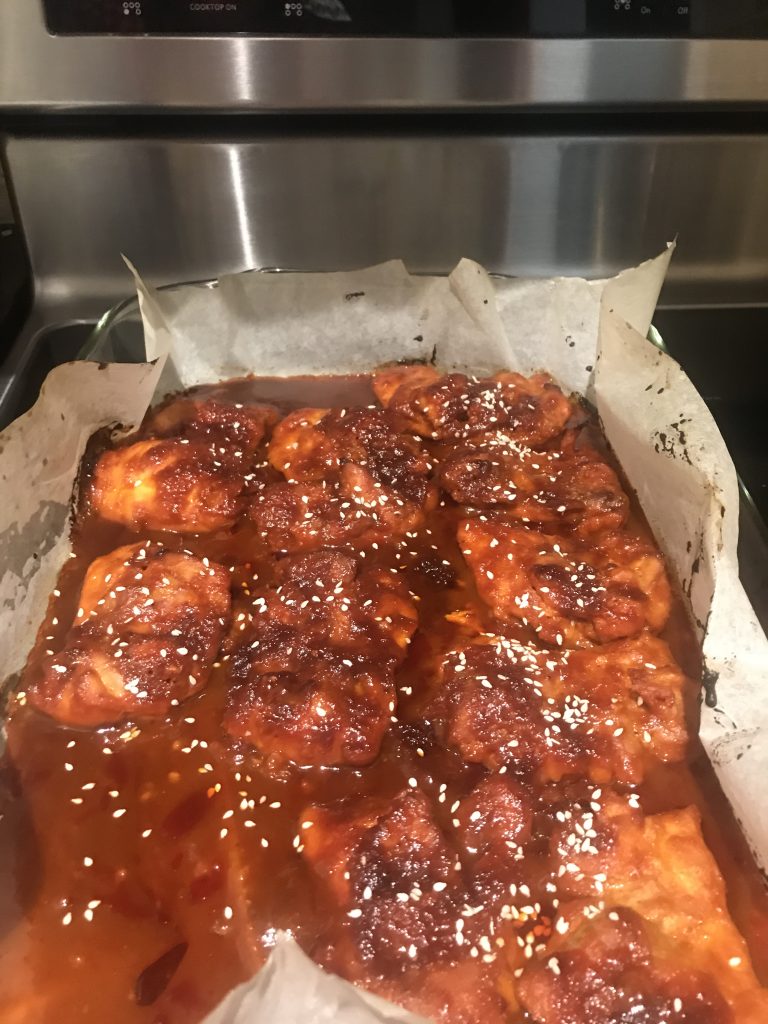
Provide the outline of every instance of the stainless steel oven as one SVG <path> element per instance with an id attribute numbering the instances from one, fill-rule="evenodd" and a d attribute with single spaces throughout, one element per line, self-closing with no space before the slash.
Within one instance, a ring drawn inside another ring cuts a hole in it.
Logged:
<path id="1" fill-rule="evenodd" d="M 679 242 L 658 320 L 665 336 L 715 409 L 745 481 L 765 515 L 768 477 L 759 419 L 768 343 L 768 1 L 762 0 L 388 0 L 246 0 L 4 0 L 0 13 L 0 135 L 4 165 L 34 295 L 24 325 L 5 338 L 0 376 L 0 418 L 6 421 L 31 401 L 47 367 L 77 353 L 99 315 L 132 289 L 120 253 L 130 256 L 156 284 L 202 278 L 255 266 L 325 269 L 362 265 L 398 255 L 414 270 L 444 271 L 465 254 L 504 274 L 601 276 L 653 254 L 675 235 Z M 752 555 L 743 562 L 753 600 L 766 614 L 766 563 Z M 757 551 L 763 523 L 746 512 L 744 534 Z"/>

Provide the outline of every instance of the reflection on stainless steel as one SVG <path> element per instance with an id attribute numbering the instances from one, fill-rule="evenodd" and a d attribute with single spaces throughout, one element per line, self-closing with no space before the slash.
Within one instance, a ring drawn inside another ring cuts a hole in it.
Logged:
<path id="1" fill-rule="evenodd" d="M 615 40 L 272 38 L 51 37 L 45 29 L 41 6 L 36 0 L 2 0 L 2 30 L 0 34 L 0 107 L 47 109 L 138 107 L 261 110 L 499 107 L 619 103 L 675 103 L 685 101 L 768 102 L 768 42 L 744 40 L 627 39 Z"/>
<path id="2" fill-rule="evenodd" d="M 562 274 L 607 275 L 659 251 L 676 234 L 680 240 L 663 300 L 669 304 L 768 303 L 768 138 L 763 136 L 601 137 L 552 135 L 539 137 L 314 137 L 247 141 L 131 139 L 10 139 L 6 152 L 40 300 L 67 304 L 87 295 L 106 308 L 129 292 L 131 283 L 119 254 L 123 251 L 156 283 L 202 279 L 255 266 L 343 269 L 401 256 L 414 271 L 446 271 L 462 256 L 471 256 L 495 272 L 531 276 Z"/>
<path id="3" fill-rule="evenodd" d="M 241 154 L 238 145 L 228 146 L 226 151 L 232 197 L 232 206 L 238 230 L 238 240 L 246 266 L 251 267 L 257 266 L 257 260 L 252 242 L 252 233 L 249 221 L 249 214 L 247 186 L 241 161 Z"/>

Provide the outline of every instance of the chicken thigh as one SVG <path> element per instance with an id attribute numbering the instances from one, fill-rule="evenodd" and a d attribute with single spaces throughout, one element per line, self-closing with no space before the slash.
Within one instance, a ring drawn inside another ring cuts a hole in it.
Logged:
<path id="1" fill-rule="evenodd" d="M 61 651 L 45 659 L 39 680 L 29 688 L 28 699 L 35 707 L 69 725 L 101 725 L 127 718 L 162 715 L 204 687 L 230 615 L 229 574 L 221 567 L 185 554 L 166 552 L 160 545 L 138 544 L 122 547 L 95 560 L 89 567 L 80 595 L 80 607 Z"/>

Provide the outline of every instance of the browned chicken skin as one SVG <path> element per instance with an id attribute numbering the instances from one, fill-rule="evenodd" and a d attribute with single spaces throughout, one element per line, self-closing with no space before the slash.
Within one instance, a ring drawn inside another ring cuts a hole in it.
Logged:
<path id="1" fill-rule="evenodd" d="M 271 550 L 288 552 L 313 551 L 323 548 L 342 548 L 348 545 L 369 546 L 376 542 L 384 543 L 419 528 L 424 520 L 422 509 L 414 503 L 397 498 L 391 499 L 361 466 L 347 464 L 340 470 L 338 483 L 330 485 L 324 482 L 269 484 L 250 508 L 250 515 Z"/>
<path id="2" fill-rule="evenodd" d="M 339 548 L 362 537 L 370 538 L 373 529 L 371 516 L 354 502 L 339 496 L 338 486 L 319 483 L 285 483 L 268 485 L 257 502 L 251 505 L 249 512 L 270 550 L 288 552 L 311 551 L 323 548 Z"/>
<path id="3" fill-rule="evenodd" d="M 95 560 L 89 568 L 81 593 L 79 610 L 62 650 L 46 658 L 39 681 L 29 689 L 28 699 L 35 707 L 68 724 L 85 725 L 107 724 L 124 718 L 162 715 L 204 687 L 228 621 L 230 606 L 228 574 L 223 568 L 185 554 L 168 553 L 157 545 L 127 545 Z"/>
<path id="4" fill-rule="evenodd" d="M 562 432 L 573 412 L 573 406 L 547 374 L 540 373 L 527 378 L 519 374 L 506 372 L 479 380 L 456 372 L 443 376 L 426 367 L 397 367 L 376 372 L 373 385 L 377 397 L 392 414 L 398 427 L 438 441 L 458 442 L 489 431 L 501 431 L 514 441 L 536 446 L 546 443 Z"/>
<path id="5" fill-rule="evenodd" d="M 391 800 L 369 799 L 345 801 L 333 806 L 311 806 L 303 812 L 299 826 L 304 855 L 349 920 L 347 930 L 353 933 L 356 955 L 362 964 L 374 961 L 379 970 L 391 974 L 446 958 L 456 959 L 460 948 L 456 939 L 456 918 L 464 897 L 460 874 L 455 869 L 455 859 L 435 823 L 423 793 L 408 789 Z"/>
<path id="6" fill-rule="evenodd" d="M 528 839 L 529 810 L 514 783 L 498 776 L 483 781 L 464 801 L 467 810 L 460 812 L 465 843 L 460 858 L 438 827 L 426 796 L 414 787 L 387 799 L 365 798 L 307 807 L 298 823 L 303 853 L 342 915 L 342 923 L 329 934 L 323 960 L 329 968 L 412 1011 L 449 1024 L 501 1024 L 508 1019 L 497 984 L 498 968 L 484 951 L 491 948 L 484 904 L 495 897 L 503 877 L 506 892 L 513 846 Z"/>
<path id="7" fill-rule="evenodd" d="M 588 537 L 619 528 L 625 524 L 629 513 L 629 502 L 616 475 L 589 442 L 574 431 L 567 431 L 558 448 L 542 452 L 514 442 L 501 432 L 472 438 L 472 446 L 460 446 L 442 458 L 438 478 L 444 489 L 459 503 L 475 507 L 499 509 L 502 521 L 515 521 L 547 530 L 551 528 Z"/>
<path id="8" fill-rule="evenodd" d="M 411 365 L 397 365 L 377 370 L 373 379 L 373 389 L 376 396 L 384 408 L 389 408 L 397 394 L 399 399 L 404 399 L 406 395 L 413 395 L 420 389 L 425 389 L 434 385 L 442 378 L 440 372 L 433 367 L 419 364 Z"/>
<path id="9" fill-rule="evenodd" d="M 271 549 L 291 551 L 343 546 L 354 540 L 368 544 L 395 538 L 422 525 L 424 512 L 436 505 L 437 491 L 429 476 L 431 465 L 418 440 L 395 431 L 386 413 L 368 409 L 335 410 L 305 409 L 287 415 L 275 429 L 269 449 L 270 464 L 286 476 L 287 483 L 268 486 L 250 511 Z"/>
<path id="10" fill-rule="evenodd" d="M 243 511 L 245 494 L 254 488 L 256 452 L 278 415 L 272 407 L 182 396 L 158 408 L 144 424 L 143 433 L 154 436 L 105 452 L 95 466 L 89 497 L 92 507 L 104 518 L 138 531 L 146 529 L 194 533 L 206 533 L 231 527 Z"/>
<path id="11" fill-rule="evenodd" d="M 334 480 L 343 465 L 350 463 L 366 468 L 375 481 L 397 492 L 403 498 L 423 505 L 429 488 L 428 475 L 432 465 L 419 440 L 395 430 L 388 415 L 380 410 L 356 408 L 347 410 L 302 409 L 288 415 L 275 428 L 269 447 L 269 458 L 272 465 L 291 481 Z"/>
<path id="12" fill-rule="evenodd" d="M 646 632 L 639 637 L 588 649 L 552 651 L 489 634 L 447 656 L 435 712 L 446 742 L 460 751 L 465 760 L 494 768 L 506 766 L 535 773 L 539 779 L 558 779 L 566 774 L 584 774 L 596 780 L 638 783 L 644 776 L 646 765 L 659 761 L 680 761 L 685 753 L 686 737 L 683 706 L 684 678 L 665 643 Z"/>
<path id="13" fill-rule="evenodd" d="M 93 475 L 89 496 L 90 504 L 104 519 L 124 525 L 137 532 L 146 529 L 175 532 L 206 533 L 233 526 L 242 509 L 243 475 L 241 470 L 212 456 L 209 445 L 184 439 L 149 439 L 105 452 L 98 460 Z"/>
<path id="14" fill-rule="evenodd" d="M 622 531 L 608 534 L 588 545 L 563 535 L 545 534 L 508 526 L 480 517 L 462 521 L 458 533 L 458 543 L 475 577 L 478 592 L 499 619 L 518 619 L 535 630 L 541 640 L 552 645 L 575 646 L 596 641 L 604 642 L 636 635 L 644 629 L 660 631 L 668 620 L 671 604 L 671 592 L 662 559 L 654 547 Z"/>
<path id="15" fill-rule="evenodd" d="M 393 670 L 402 659 L 416 624 L 416 611 L 406 589 L 394 574 L 378 569 L 359 571 L 356 561 L 336 552 L 319 552 L 286 560 L 281 567 L 282 583 L 256 598 L 250 620 L 238 638 L 232 658 L 232 678 L 240 684 L 232 692 L 225 724 L 230 733 L 249 742 L 275 763 L 290 761 L 302 765 L 366 764 L 375 758 L 397 702 Z"/>
<path id="16" fill-rule="evenodd" d="M 154 437 L 178 437 L 197 442 L 207 442 L 217 458 L 245 463 L 252 460 L 271 429 L 280 417 L 278 411 L 273 406 L 236 402 L 222 398 L 197 398 L 193 394 L 173 399 L 155 408 L 142 426 L 143 432 Z"/>
<path id="17" fill-rule="evenodd" d="M 462 862 L 472 881 L 475 902 L 481 903 L 487 908 L 500 895 L 508 902 L 509 882 L 517 879 L 519 862 L 524 858 L 524 845 L 531 837 L 532 815 L 531 795 L 518 780 L 507 775 L 495 773 L 486 777 L 463 798 L 455 812 L 458 832 L 463 848 Z"/>

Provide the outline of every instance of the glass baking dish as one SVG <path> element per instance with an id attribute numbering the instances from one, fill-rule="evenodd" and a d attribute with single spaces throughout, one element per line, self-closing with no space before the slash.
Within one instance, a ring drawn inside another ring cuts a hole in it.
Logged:
<path id="1" fill-rule="evenodd" d="M 78 354 L 77 359 L 101 362 L 136 363 L 145 361 L 146 357 L 142 319 L 137 295 L 134 295 L 123 300 L 104 313 L 95 326 Z M 158 290 L 166 291 L 191 286 L 214 289 L 219 285 L 217 280 L 190 282 L 164 286 Z"/>

